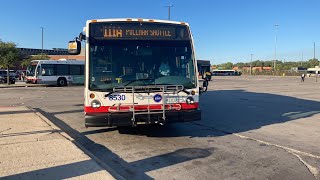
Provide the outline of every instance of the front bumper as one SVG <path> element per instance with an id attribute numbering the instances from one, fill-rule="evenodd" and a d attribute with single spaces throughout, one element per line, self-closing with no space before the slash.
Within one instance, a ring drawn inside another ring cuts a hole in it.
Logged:
<path id="1" fill-rule="evenodd" d="M 149 120 L 148 115 L 142 114 L 144 115 L 135 115 L 135 122 L 134 124 L 132 120 L 133 114 L 131 113 L 92 113 L 88 114 L 88 112 L 85 116 L 85 126 L 88 127 L 97 127 L 110 126 L 108 127 L 117 126 L 132 126 L 138 124 L 147 124 L 168 123 L 172 123 L 183 122 L 196 121 L 201 120 L 201 110 L 197 109 L 196 109 L 191 110 L 169 111 L 165 111 L 165 118 L 166 116 L 165 122 L 162 117 L 164 115 L 160 114 L 150 114 L 150 118 Z"/>

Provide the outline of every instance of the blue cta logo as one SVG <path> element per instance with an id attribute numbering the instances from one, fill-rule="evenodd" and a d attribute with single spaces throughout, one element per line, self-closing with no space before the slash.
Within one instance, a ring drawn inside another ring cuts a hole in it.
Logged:
<path id="1" fill-rule="evenodd" d="M 156 94 L 153 98 L 155 102 L 160 102 L 162 100 L 162 96 L 160 94 Z"/>

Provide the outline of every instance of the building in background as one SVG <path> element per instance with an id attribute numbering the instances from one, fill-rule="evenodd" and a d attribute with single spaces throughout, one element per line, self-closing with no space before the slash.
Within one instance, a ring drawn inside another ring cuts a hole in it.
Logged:
<path id="1" fill-rule="evenodd" d="M 69 55 L 68 50 L 69 49 L 59 48 L 52 48 L 51 50 L 49 49 L 42 49 L 24 48 L 18 48 L 20 52 L 20 55 L 22 59 L 27 57 L 28 56 L 38 55 L 43 53 L 44 54 L 48 55 L 50 58 L 50 60 L 69 59 L 84 60 L 85 58 L 84 53 L 85 53 L 83 48 L 80 55 Z"/>

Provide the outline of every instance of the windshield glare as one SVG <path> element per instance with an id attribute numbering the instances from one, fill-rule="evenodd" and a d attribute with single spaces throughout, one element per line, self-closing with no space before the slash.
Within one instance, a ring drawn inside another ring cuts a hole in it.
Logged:
<path id="1" fill-rule="evenodd" d="M 89 66 L 90 70 L 89 81 L 89 90 L 106 90 L 114 88 L 112 87 L 135 86 L 158 85 L 182 85 L 186 88 L 194 88 L 196 85 L 192 51 L 190 41 L 148 41 L 118 40 L 110 41 L 96 40 L 90 44 L 90 61 Z"/>
<path id="2" fill-rule="evenodd" d="M 27 67 L 26 75 L 29 76 L 34 76 L 35 74 L 35 72 L 37 65 L 31 65 Z"/>

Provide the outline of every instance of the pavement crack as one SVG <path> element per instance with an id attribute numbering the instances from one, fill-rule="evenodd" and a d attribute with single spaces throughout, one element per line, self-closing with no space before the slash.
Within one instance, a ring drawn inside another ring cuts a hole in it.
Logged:
<path id="1" fill-rule="evenodd" d="M 309 153 L 301 151 L 295 149 L 280 145 L 264 141 L 246 136 L 237 133 L 233 133 L 221 130 L 208 126 L 203 125 L 198 123 L 192 123 L 192 124 L 204 127 L 210 128 L 213 130 L 221 132 L 227 134 L 234 135 L 240 138 L 255 141 L 264 144 L 268 145 L 269 146 L 273 146 L 282 149 L 291 154 L 297 157 L 299 161 L 303 163 L 309 171 L 314 177 L 314 178 L 318 180 L 317 176 L 319 173 L 320 172 L 316 168 L 312 166 L 302 159 L 300 155 L 307 156 L 313 158 L 320 159 L 320 156 L 319 156 Z"/>
<path id="2" fill-rule="evenodd" d="M 292 154 L 298 158 L 307 168 L 309 171 L 314 177 L 314 178 L 318 180 L 317 176 L 319 172 L 318 172 L 317 168 L 314 167 L 310 165 L 299 156 L 299 155 L 292 152 L 286 151 Z"/>
<path id="3" fill-rule="evenodd" d="M 300 155 L 302 155 L 318 159 L 320 159 L 320 156 L 315 155 L 301 151 L 291 148 L 276 144 L 271 143 L 257 139 L 249 137 L 235 133 L 232 134 L 236 136 L 237 136 L 243 139 L 247 139 L 251 140 L 268 145 L 269 146 L 273 146 L 279 148 L 280 148 L 293 155 L 297 157 L 299 161 L 303 163 L 309 171 L 314 177 L 314 178 L 318 180 L 317 176 L 319 173 L 319 171 L 314 167 L 310 165 L 305 161 L 302 159 Z"/>
<path id="4" fill-rule="evenodd" d="M 10 128 L 0 131 L 0 135 L 1 134 L 6 131 L 11 130 L 13 128 Z"/>
<path id="5" fill-rule="evenodd" d="M 257 139 L 242 135 L 235 133 L 231 133 L 234 135 L 244 139 L 247 139 L 259 142 L 260 143 L 267 144 L 265 145 L 273 146 L 283 149 L 287 151 L 289 151 L 293 153 L 302 155 L 307 156 L 313 158 L 320 159 L 320 156 L 305 152 L 301 151 L 295 149 L 280 145 L 272 143 L 271 143 Z"/>

